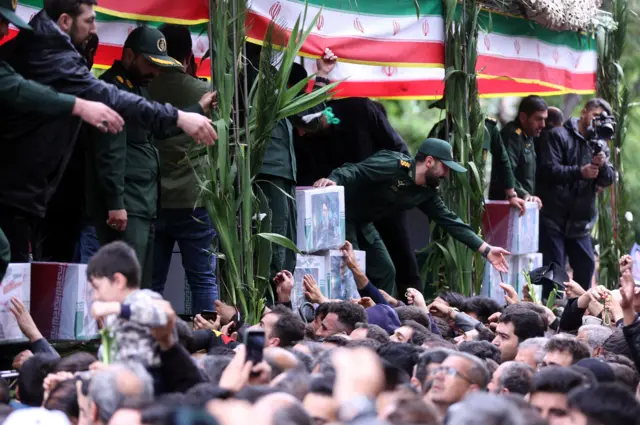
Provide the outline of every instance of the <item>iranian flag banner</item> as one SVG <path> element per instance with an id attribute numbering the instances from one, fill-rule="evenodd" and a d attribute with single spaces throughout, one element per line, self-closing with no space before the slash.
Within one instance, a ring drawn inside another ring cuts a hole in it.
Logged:
<path id="1" fill-rule="evenodd" d="M 315 61 L 328 46 L 339 58 L 339 63 L 329 78 L 342 81 L 337 90 L 337 97 L 363 96 L 380 98 L 435 99 L 442 95 L 444 87 L 444 20 L 441 0 L 419 0 L 420 18 L 416 17 L 415 0 L 309 0 L 307 4 L 306 27 L 318 13 L 318 19 L 301 52 L 300 61 L 310 73 L 315 73 Z M 479 90 L 482 96 L 493 97 L 509 95 L 583 93 L 593 92 L 595 88 L 596 62 L 595 43 L 585 35 L 549 31 L 527 20 L 482 11 L 480 19 L 482 31 L 479 36 L 478 53 Z M 195 57 L 200 60 L 208 50 L 207 23 L 209 1 L 148 0 L 144 1 L 100 0 L 100 6 L 96 7 L 98 32 L 100 44 L 95 60 L 95 67 L 104 69 L 120 58 L 122 47 L 129 33 L 138 25 L 158 26 L 165 22 L 188 25 L 192 35 Z M 287 38 L 298 16 L 304 16 L 305 2 L 300 0 L 252 0 L 247 18 L 247 34 L 251 42 L 261 43 L 268 24 L 273 21 L 277 24 L 277 35 Z M 17 13 L 27 21 L 42 8 L 43 0 L 21 0 Z M 210 62 L 199 60 L 198 76 L 210 76 Z"/>

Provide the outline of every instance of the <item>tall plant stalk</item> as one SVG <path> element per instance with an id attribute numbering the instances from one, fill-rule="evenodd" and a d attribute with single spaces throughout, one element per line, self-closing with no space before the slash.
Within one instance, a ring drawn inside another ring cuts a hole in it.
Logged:
<path id="1" fill-rule="evenodd" d="M 611 152 L 610 161 L 620 176 L 611 186 L 597 196 L 598 218 L 595 230 L 600 249 L 599 266 L 599 283 L 613 289 L 617 287 L 620 278 L 618 263 L 620 256 L 629 252 L 634 241 L 632 224 L 625 217 L 626 212 L 630 210 L 630 200 L 625 188 L 625 177 L 621 158 L 621 154 L 626 136 L 627 118 L 630 100 L 630 92 L 625 83 L 623 69 L 621 65 L 621 58 L 625 52 L 629 13 L 627 0 L 613 0 L 612 5 L 613 18 L 617 23 L 616 29 L 599 32 L 597 40 L 598 62 L 598 94 L 610 103 L 618 124 L 616 135 L 609 145 Z"/>
<path id="2" fill-rule="evenodd" d="M 290 88 L 288 84 L 291 67 L 302 45 L 316 23 L 317 15 L 303 30 L 303 21 L 307 16 L 299 17 L 286 44 L 283 35 L 284 31 L 273 22 L 268 27 L 258 63 L 249 65 L 246 57 L 245 34 L 246 0 L 214 1 L 210 0 L 210 23 L 209 27 L 212 64 L 212 82 L 218 93 L 218 108 L 211 116 L 219 138 L 214 147 L 207 148 L 207 166 L 204 171 L 196 169 L 202 198 L 218 236 L 215 251 L 219 261 L 222 295 L 224 300 L 238 307 L 243 314 L 247 323 L 258 323 L 264 310 L 265 297 L 271 289 L 268 279 L 272 242 L 298 252 L 295 243 L 280 235 L 271 233 L 271 213 L 264 195 L 255 184 L 254 179 L 260 169 L 265 150 L 271 139 L 271 132 L 279 120 L 302 112 L 327 100 L 335 83 L 308 94 L 300 95 L 301 89 L 307 85 L 311 77 Z M 278 63 L 274 63 L 274 43 L 283 44 L 284 48 Z M 249 88 L 248 77 L 252 72 L 256 77 Z"/>
<path id="3" fill-rule="evenodd" d="M 482 152 L 484 137 L 484 118 L 480 108 L 477 87 L 476 73 L 479 5 L 475 0 L 465 0 L 459 3 L 455 0 L 444 1 L 446 37 L 445 42 L 445 96 L 447 115 L 447 134 L 451 135 L 450 142 L 454 151 L 454 157 L 467 169 L 469 173 L 453 173 L 450 179 L 442 185 L 442 194 L 447 206 L 476 231 L 480 231 L 482 218 L 484 162 Z M 451 289 L 467 295 L 479 292 L 484 268 L 484 263 L 479 255 L 448 235 L 443 235 L 429 245 L 430 253 L 423 269 L 423 278 L 428 271 L 434 272 L 436 279 L 435 286 L 447 286 Z"/>

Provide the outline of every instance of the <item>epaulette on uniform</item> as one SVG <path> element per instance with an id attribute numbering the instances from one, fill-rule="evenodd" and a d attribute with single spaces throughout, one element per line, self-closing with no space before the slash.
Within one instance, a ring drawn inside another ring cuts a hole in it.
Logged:
<path id="1" fill-rule="evenodd" d="M 408 161 L 404 160 L 400 159 L 402 160 L 399 160 L 399 164 L 400 168 L 410 169 L 411 167 L 411 163 Z"/>

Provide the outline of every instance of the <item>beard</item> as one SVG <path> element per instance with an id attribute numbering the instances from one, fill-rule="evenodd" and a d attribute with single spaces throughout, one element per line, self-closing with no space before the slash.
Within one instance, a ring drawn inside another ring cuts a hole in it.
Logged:
<path id="1" fill-rule="evenodd" d="M 430 170 L 425 174 L 425 179 L 426 185 L 435 189 L 439 188 L 440 182 L 445 178 L 436 175 Z"/>
<path id="2" fill-rule="evenodd" d="M 71 27 L 69 32 L 69 36 L 71 40 L 73 45 L 75 46 L 78 51 L 83 52 L 85 51 L 89 41 L 92 36 L 91 34 L 87 37 L 80 36 L 80 32 L 78 27 L 76 21 L 74 20 Z"/>
<path id="3" fill-rule="evenodd" d="M 152 74 L 143 74 L 137 64 L 137 60 L 133 60 L 128 71 L 129 77 L 132 82 L 135 86 L 140 86 L 144 87 L 148 85 L 155 76 Z"/>

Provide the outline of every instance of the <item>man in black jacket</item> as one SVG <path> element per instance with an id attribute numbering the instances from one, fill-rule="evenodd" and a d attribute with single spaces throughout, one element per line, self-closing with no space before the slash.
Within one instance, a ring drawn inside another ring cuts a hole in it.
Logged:
<path id="1" fill-rule="evenodd" d="M 596 218 L 595 196 L 598 190 L 611 185 L 614 179 L 615 171 L 608 161 L 609 150 L 607 145 L 595 156 L 594 149 L 588 138 L 594 117 L 600 116 L 603 111 L 611 116 L 612 112 L 610 105 L 602 99 L 596 98 L 587 102 L 579 119 L 575 118 L 569 120 L 562 126 L 545 133 L 544 137 L 539 146 L 541 155 L 537 177 L 536 191 L 545 206 L 541 211 L 540 236 L 540 250 L 543 254 L 544 265 L 555 263 L 563 267 L 567 256 L 574 271 L 574 280 L 586 289 L 590 287 L 595 265 L 593 248 L 590 233 Z M 552 288 L 544 287 L 543 297 L 547 297 Z"/>
<path id="2" fill-rule="evenodd" d="M 98 80 L 89 71 L 85 60 L 79 52 L 96 31 L 94 5 L 96 0 L 46 0 L 44 9 L 31 20 L 32 33 L 22 32 L 14 39 L 0 48 L 0 59 L 5 60 L 24 77 L 52 87 L 60 92 L 103 103 L 113 108 L 127 120 L 154 131 L 163 131 L 177 126 L 197 140 L 207 144 L 212 144 L 217 135 L 208 119 L 198 114 L 182 112 L 171 106 L 150 102 L 136 95 L 122 91 L 107 83 Z M 72 153 L 80 122 L 77 118 L 51 118 L 38 113 L 22 114 L 2 104 L 0 110 L 3 119 L 0 124 L 0 228 L 4 229 L 11 245 L 13 262 L 26 262 L 29 258 L 29 250 L 35 227 L 45 214 L 47 205 L 58 184 Z"/>

